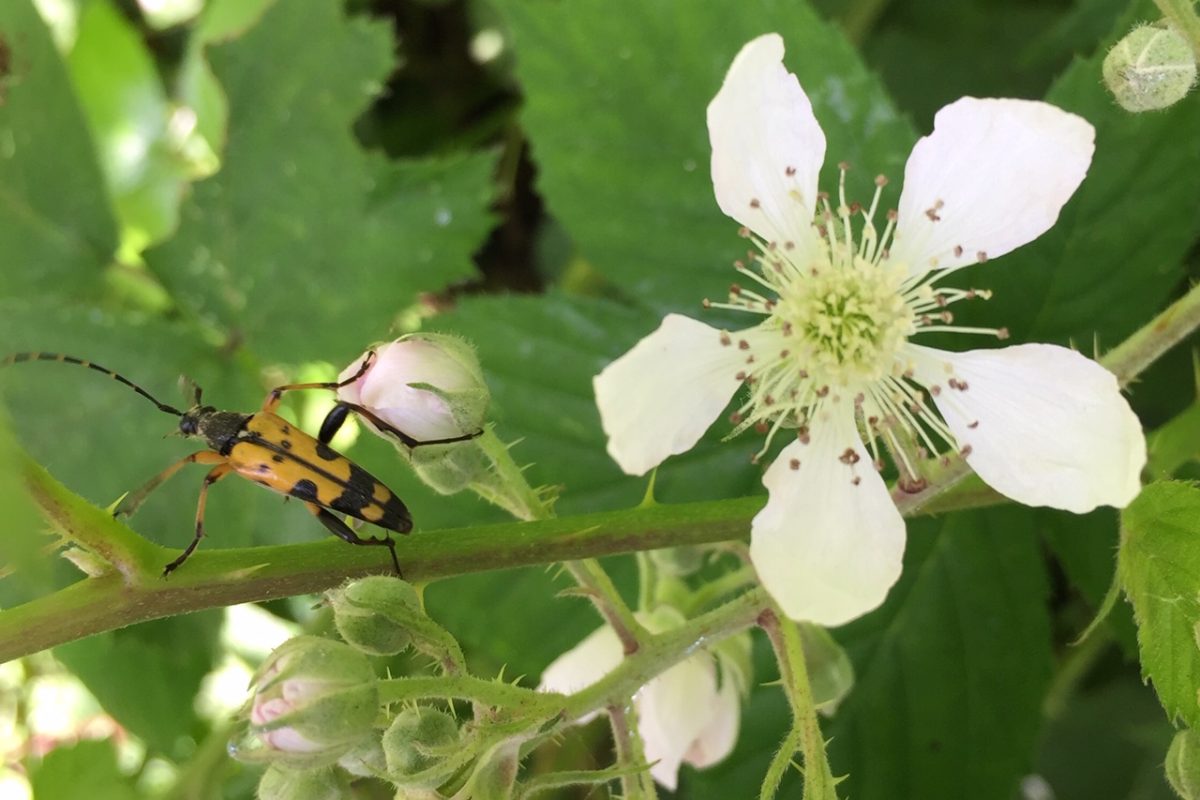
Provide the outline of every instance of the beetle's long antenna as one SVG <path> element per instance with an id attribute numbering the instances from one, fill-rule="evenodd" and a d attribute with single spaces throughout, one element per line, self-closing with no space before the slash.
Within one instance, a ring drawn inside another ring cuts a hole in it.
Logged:
<path id="1" fill-rule="evenodd" d="M 0 361 L 0 367 L 7 366 L 18 363 L 33 361 L 47 361 L 72 364 L 88 368 L 100 372 L 125 385 L 154 404 L 160 410 L 178 416 L 183 416 L 183 412 L 167 404 L 160 402 L 147 391 L 118 373 L 93 362 L 58 353 L 32 352 L 24 352 L 10 355 Z"/>

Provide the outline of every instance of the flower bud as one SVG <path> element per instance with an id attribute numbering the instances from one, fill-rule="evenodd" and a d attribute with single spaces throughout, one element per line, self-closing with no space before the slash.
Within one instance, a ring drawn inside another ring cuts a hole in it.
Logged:
<path id="1" fill-rule="evenodd" d="M 1130 112 L 1141 112 L 1167 108 L 1182 99 L 1195 83 L 1197 71 L 1195 54 L 1187 40 L 1171 27 L 1164 26 L 1142 26 L 1134 29 L 1116 44 L 1104 60 L 1102 70 L 1105 83 L 1121 107 Z"/>
<path id="2" fill-rule="evenodd" d="M 1165 766 L 1167 780 L 1178 795 L 1185 800 L 1200 800 L 1200 735 L 1188 728 L 1177 733 L 1168 750 Z"/>
<path id="3" fill-rule="evenodd" d="M 456 720 L 440 710 L 425 707 L 406 709 L 398 714 L 382 737 L 382 744 L 390 779 L 402 786 L 415 785 L 406 779 L 435 767 L 448 756 L 455 752 L 459 739 L 459 732 Z M 432 788 L 444 782 L 450 776 L 437 774 L 436 770 L 427 780 L 417 784 L 417 788 Z"/>
<path id="4" fill-rule="evenodd" d="M 367 658 L 348 645 L 316 637 L 301 636 L 284 643 L 269 656 L 252 681 L 254 693 L 249 710 L 250 738 L 245 745 L 236 745 L 232 749 L 239 758 L 250 761 L 275 761 L 297 768 L 312 769 L 332 764 L 371 732 L 379 704 L 376 676 Z"/>
<path id="5" fill-rule="evenodd" d="M 361 651 L 371 655 L 388 656 L 400 653 L 412 644 L 409 620 L 415 615 L 423 615 L 420 600 L 415 589 L 405 581 L 392 576 L 372 576 L 350 583 L 326 594 L 333 611 L 335 627 L 344 640 Z"/>
<path id="6" fill-rule="evenodd" d="M 441 334 L 418 333 L 376 346 L 374 362 L 352 383 L 337 390 L 339 400 L 363 406 L 388 424 L 419 441 L 431 441 L 466 435 L 482 430 L 490 395 L 473 349 L 461 339 Z M 341 372 L 338 380 L 347 380 L 360 371 L 366 353 Z"/>
<path id="7" fill-rule="evenodd" d="M 261 800 L 340 800 L 349 795 L 349 787 L 343 777 L 333 769 L 297 770 L 289 769 L 273 763 L 264 773 L 258 785 L 257 797 Z"/>
<path id="8" fill-rule="evenodd" d="M 362 740 L 337 761 L 337 766 L 356 777 L 382 777 L 386 775 L 386 762 L 379 736 L 371 736 Z"/>

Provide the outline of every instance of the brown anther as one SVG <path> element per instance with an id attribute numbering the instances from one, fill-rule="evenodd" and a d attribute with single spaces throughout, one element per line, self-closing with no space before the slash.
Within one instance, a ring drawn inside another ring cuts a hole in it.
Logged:
<path id="1" fill-rule="evenodd" d="M 702 308 L 707 309 L 711 309 L 711 302 L 708 298 L 704 298 L 701 302 Z"/>
<path id="2" fill-rule="evenodd" d="M 746 371 L 740 371 L 735 374 L 735 379 L 739 381 L 745 381 L 747 377 Z"/>
<path id="3" fill-rule="evenodd" d="M 889 183 L 888 179 L 885 175 L 879 174 L 881 175 L 877 175 L 874 181 L 875 185 L 880 188 L 885 187 Z"/>
<path id="4" fill-rule="evenodd" d="M 782 359 L 786 359 L 789 355 L 791 351 L 784 349 L 780 351 L 779 357 Z"/>
<path id="5" fill-rule="evenodd" d="M 968 444 L 961 448 L 959 455 L 964 458 L 968 457 L 973 451 L 972 446 Z"/>
<path id="6" fill-rule="evenodd" d="M 838 168 L 840 171 L 847 172 L 851 169 L 850 163 L 846 161 L 842 161 L 838 163 Z"/>
<path id="7" fill-rule="evenodd" d="M 874 468 L 878 472 L 882 472 L 885 466 L 882 459 L 876 459 L 873 463 Z"/>
<path id="8" fill-rule="evenodd" d="M 974 429 L 978 428 L 979 424 L 979 422 L 980 421 L 976 420 L 969 423 L 968 423 L 967 427 L 970 429 Z"/>
<path id="9" fill-rule="evenodd" d="M 751 355 L 746 358 L 745 363 L 748 364 L 753 364 L 755 361 L 755 355 Z"/>
<path id="10" fill-rule="evenodd" d="M 738 425 L 742 422 L 744 418 L 742 414 L 738 412 L 730 413 L 729 422 L 734 425 Z"/>
<path id="11" fill-rule="evenodd" d="M 878 416 L 871 415 L 867 419 L 868 426 L 874 428 L 878 424 L 879 420 Z"/>
<path id="12" fill-rule="evenodd" d="M 830 390 L 829 386 L 825 385 L 817 389 L 816 394 L 817 398 L 823 398 L 828 395 Z"/>
<path id="13" fill-rule="evenodd" d="M 976 289 L 971 288 L 966 291 L 965 298 L 971 300 L 976 299 L 978 293 Z"/>
<path id="14" fill-rule="evenodd" d="M 756 209 L 761 207 L 760 201 L 756 198 L 751 199 L 749 204 L 751 208 Z"/>
<path id="15" fill-rule="evenodd" d="M 898 211 L 895 209 L 889 209 L 886 213 L 886 219 L 891 222 L 895 222 L 898 218 Z"/>
<path id="16" fill-rule="evenodd" d="M 798 378 L 802 380 L 807 379 L 809 375 L 806 370 L 802 369 L 798 371 Z"/>
<path id="17" fill-rule="evenodd" d="M 785 169 L 785 174 L 790 177 L 795 175 L 797 170 L 794 166 L 787 166 Z"/>
<path id="18" fill-rule="evenodd" d="M 1010 335 L 1009 329 L 1007 327 L 1003 327 L 997 330 L 997 335 L 998 339 L 1003 340 L 1007 340 Z"/>
<path id="19" fill-rule="evenodd" d="M 861 476 L 854 476 L 851 481 L 852 486 L 859 486 L 861 482 Z"/>
<path id="20" fill-rule="evenodd" d="M 854 406 L 862 406 L 865 401 L 865 395 L 860 392 L 855 396 L 854 401 Z"/>
<path id="21" fill-rule="evenodd" d="M 732 296 L 736 296 L 741 293 L 742 289 L 738 284 L 735 283 L 730 285 L 729 290 L 729 294 Z"/>
<path id="22" fill-rule="evenodd" d="M 936 298 L 935 303 L 940 307 L 946 307 L 948 302 L 944 295 L 939 294 Z"/>
<path id="23" fill-rule="evenodd" d="M 756 423 L 754 427 L 755 431 L 760 434 L 765 434 L 769 431 L 770 427 L 766 421 L 761 421 Z"/>
<path id="24" fill-rule="evenodd" d="M 937 213 L 935 209 L 931 208 L 924 211 L 925 214 L 931 221 L 936 222 L 941 220 L 941 217 Z"/>
<path id="25" fill-rule="evenodd" d="M 775 398 L 769 394 L 764 396 L 763 401 L 764 405 L 771 406 L 775 404 Z"/>
<path id="26" fill-rule="evenodd" d="M 858 201 L 853 201 L 850 205 L 848 211 L 851 215 L 855 215 L 864 210 L 862 206 Z"/>
<path id="27" fill-rule="evenodd" d="M 784 242 L 784 249 L 791 252 L 795 247 L 795 243 L 789 240 Z"/>
<path id="28" fill-rule="evenodd" d="M 902 491 L 908 494 L 917 494 L 926 489 L 928 485 L 928 481 L 924 477 L 902 476 L 897 481 L 897 487 Z"/>
<path id="29" fill-rule="evenodd" d="M 935 397 L 940 396 L 941 392 L 941 386 L 936 384 L 929 387 L 930 394 L 931 394 Z"/>
<path id="30" fill-rule="evenodd" d="M 729 346 L 732 342 L 730 335 L 726 332 L 721 332 L 720 337 L 720 342 L 722 346 Z"/>
<path id="31" fill-rule="evenodd" d="M 960 245 L 956 245 L 953 250 L 954 256 L 957 257 L 961 257 L 965 249 Z"/>
<path id="32" fill-rule="evenodd" d="M 839 461 L 844 464 L 851 466 L 857 464 L 861 458 L 853 448 L 847 448 L 839 457 Z"/>
<path id="33" fill-rule="evenodd" d="M 948 324 L 952 323 L 954 319 L 952 311 L 945 311 L 939 314 L 939 318 L 943 323 Z"/>
<path id="34" fill-rule="evenodd" d="M 748 238 L 752 235 L 748 227 L 743 226 L 738 229 L 738 235 L 743 238 Z"/>
<path id="35" fill-rule="evenodd" d="M 976 254 L 976 259 L 978 263 L 985 263 L 988 259 L 987 253 L 984 251 L 978 251 Z"/>
<path id="36" fill-rule="evenodd" d="M 782 327 L 782 331 L 784 335 L 789 335 L 793 332 L 793 327 L 791 322 L 785 322 Z"/>
<path id="37" fill-rule="evenodd" d="M 734 268 L 740 271 L 745 269 L 745 263 L 741 260 L 735 260 L 733 263 Z"/>
<path id="38" fill-rule="evenodd" d="M 789 462 L 789 468 L 794 471 L 799 470 L 801 463 L 799 459 L 792 458 Z"/>
<path id="39" fill-rule="evenodd" d="M 819 191 L 816 195 L 818 202 L 828 201 L 830 196 L 828 192 L 823 191 Z"/>
<path id="40" fill-rule="evenodd" d="M 748 350 L 750 346 L 747 340 L 743 339 L 738 341 L 738 346 L 740 350 Z"/>

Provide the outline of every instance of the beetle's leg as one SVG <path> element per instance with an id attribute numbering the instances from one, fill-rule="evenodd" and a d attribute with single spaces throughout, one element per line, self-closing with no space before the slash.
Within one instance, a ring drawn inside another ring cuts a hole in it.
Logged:
<path id="1" fill-rule="evenodd" d="M 343 425 L 351 409 L 344 403 L 340 402 L 332 408 L 326 416 L 319 430 L 318 439 L 321 443 L 328 445 Z"/>
<path id="2" fill-rule="evenodd" d="M 226 458 L 215 452 L 211 451 L 201 451 L 185 457 L 165 469 L 136 490 L 125 495 L 118 503 L 113 513 L 114 517 L 122 515 L 132 515 L 140 506 L 152 491 L 174 475 L 185 466 L 192 463 L 211 464 L 223 463 Z"/>
<path id="3" fill-rule="evenodd" d="M 319 382 L 290 384 L 277 387 L 269 392 L 262 405 L 262 412 L 274 412 L 280 402 L 282 395 L 286 392 L 295 390 L 322 389 L 335 390 L 351 384 L 364 375 L 374 362 L 376 355 L 374 350 L 369 350 L 363 360 L 357 372 L 348 379 L 338 382 Z"/>
<path id="4" fill-rule="evenodd" d="M 482 435 L 482 430 L 458 436 L 439 439 L 425 440 L 419 440 L 387 423 L 372 411 L 360 405 L 347 402 L 340 402 L 339 406 L 356 412 L 377 428 L 396 437 L 410 449 L 422 446 L 449 444 L 470 440 Z M 329 417 L 327 416 L 325 425 L 329 425 Z M 321 431 L 325 430 L 324 424 Z M 332 417 L 333 412 L 329 412 Z"/>
<path id="5" fill-rule="evenodd" d="M 210 486 L 233 471 L 233 467 L 226 463 L 222 463 L 212 469 L 206 476 L 202 484 L 199 497 L 195 521 L 195 532 L 194 537 L 180 556 L 165 566 L 163 570 L 163 576 L 166 576 L 183 564 L 194 551 L 204 535 L 204 518 L 206 505 L 207 493 Z"/>
<path id="6" fill-rule="evenodd" d="M 306 501 L 305 505 L 331 533 L 349 543 L 366 546 L 371 545 L 388 547 L 397 576 L 402 575 L 395 549 L 395 541 L 389 536 L 364 538 L 359 536 L 345 524 L 345 522 L 329 511 L 316 503 Z"/>

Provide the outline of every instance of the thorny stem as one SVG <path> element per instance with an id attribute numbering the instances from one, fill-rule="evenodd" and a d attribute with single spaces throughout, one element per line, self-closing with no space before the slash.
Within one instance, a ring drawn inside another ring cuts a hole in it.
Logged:
<path id="1" fill-rule="evenodd" d="M 354 548 L 335 541 L 274 547 L 201 550 L 167 580 L 159 571 L 177 552 L 142 539 L 104 512 L 69 492 L 32 461 L 24 468 L 24 478 L 36 503 L 64 537 L 102 556 L 111 556 L 114 571 L 78 582 L 52 594 L 0 612 L 0 662 L 130 624 L 203 609 L 324 591 L 349 579 L 390 570 L 375 548 Z M 625 510 L 567 518 L 440 531 L 409 537 L 397 543 L 406 579 L 428 581 L 462 574 L 663 548 L 739 540 L 747 535 L 751 518 L 763 507 L 761 496 L 725 501 L 668 505 L 653 504 Z M 1194 288 L 1100 360 L 1125 386 L 1172 345 L 1200 326 L 1200 289 Z M 897 505 L 905 517 L 1003 501 L 988 489 L 986 496 L 966 478 L 970 471 L 961 460 L 952 463 L 925 492 L 897 496 Z"/>
<path id="2" fill-rule="evenodd" d="M 622 766 L 646 763 L 642 741 L 636 726 L 636 711 L 628 700 L 623 704 L 609 706 L 607 711 L 612 729 L 617 763 Z M 621 775 L 622 800 L 657 800 L 657 794 L 653 780 L 646 769 Z"/>
<path id="3" fill-rule="evenodd" d="M 1180 32 L 1188 40 L 1196 54 L 1200 57 L 1200 21 L 1195 12 L 1192 0 L 1155 0 L 1156 5 L 1160 11 L 1176 30 Z"/>
<path id="4" fill-rule="evenodd" d="M 808 675 L 799 631 L 794 623 L 783 617 L 776 607 L 763 611 L 757 621 L 769 638 L 779 667 L 781 680 L 793 714 L 792 732 L 774 759 L 786 768 L 794 752 L 785 752 L 797 743 L 803 755 L 804 773 L 804 800 L 836 799 L 835 780 L 829 767 Z M 768 771 L 761 795 L 762 800 L 772 800 L 783 774 L 779 768 Z"/>

